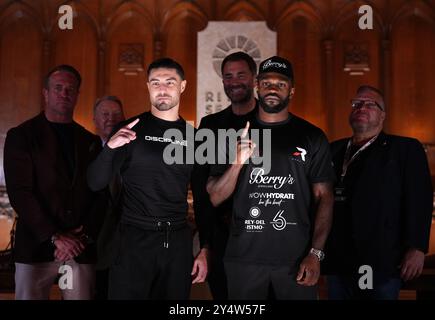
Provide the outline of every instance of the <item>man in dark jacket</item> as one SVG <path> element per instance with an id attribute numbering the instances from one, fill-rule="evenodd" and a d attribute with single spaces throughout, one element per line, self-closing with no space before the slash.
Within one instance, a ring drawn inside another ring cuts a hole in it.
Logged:
<path id="1" fill-rule="evenodd" d="M 5 143 L 4 156 L 4 166 L 7 190 L 12 205 L 18 216 L 16 231 L 15 255 L 16 269 L 15 277 L 16 287 L 16 299 L 48 299 L 51 287 L 60 272 L 63 276 L 59 284 L 64 299 L 89 299 L 93 297 L 94 281 L 94 264 L 96 260 L 95 247 L 93 242 L 96 238 L 101 218 L 95 215 L 99 197 L 87 187 L 86 178 L 87 166 L 101 148 L 98 138 L 73 121 L 73 113 L 78 96 L 81 78 L 77 70 L 67 65 L 60 65 L 49 72 L 45 80 L 43 92 L 45 103 L 44 111 L 37 116 L 9 130 Z M 104 212 L 104 208 L 100 206 L 98 212 Z"/>
<path id="2" fill-rule="evenodd" d="M 402 282 L 418 277 L 422 271 L 424 263 L 424 256 L 428 249 L 428 245 L 432 210 L 432 189 L 427 159 L 422 145 L 415 139 L 390 135 L 383 132 L 383 125 L 386 114 L 382 93 L 378 89 L 365 85 L 359 88 L 353 101 L 349 121 L 353 131 L 353 136 L 332 143 L 332 152 L 337 181 L 335 188 L 335 197 L 333 226 L 327 242 L 324 272 L 328 274 L 328 285 L 329 299 L 397 299 Z"/>
<path id="3" fill-rule="evenodd" d="M 254 93 L 255 79 L 257 72 L 257 66 L 253 58 L 244 52 L 235 52 L 225 57 L 221 65 L 222 79 L 224 90 L 231 103 L 228 107 L 217 113 L 208 115 L 201 120 L 199 129 L 211 129 L 217 137 L 219 129 L 233 129 L 238 130 L 244 127 L 247 121 L 252 121 L 258 108 Z M 210 164 L 201 165 L 197 165 L 193 176 L 192 185 L 195 200 L 194 204 L 195 216 L 198 222 L 208 227 L 203 230 L 211 230 L 210 234 L 200 235 L 200 241 L 204 241 L 211 246 L 210 267 L 208 282 L 214 300 L 228 300 L 227 283 L 223 260 L 228 237 L 232 205 L 232 198 L 228 199 L 217 208 L 214 208 L 210 202 L 206 187 L 210 169 Z"/>
<path id="4" fill-rule="evenodd" d="M 97 247 L 98 261 L 96 265 L 96 300 L 107 300 L 108 294 L 108 279 L 110 266 L 118 243 L 117 239 L 118 233 L 116 233 L 120 218 L 121 193 L 122 187 L 121 178 L 118 172 L 112 179 L 107 188 L 109 200 L 105 218 L 97 241 Z M 100 137 L 102 146 L 105 145 L 114 129 L 120 122 L 125 120 L 122 103 L 120 99 L 115 96 L 108 95 L 97 99 L 94 105 L 94 122 L 97 134 Z"/>

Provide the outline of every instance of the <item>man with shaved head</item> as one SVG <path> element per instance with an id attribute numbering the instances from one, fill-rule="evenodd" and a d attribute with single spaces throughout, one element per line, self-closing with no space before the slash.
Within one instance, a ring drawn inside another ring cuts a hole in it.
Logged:
<path id="1" fill-rule="evenodd" d="M 331 146 L 336 177 L 333 225 L 325 249 L 324 273 L 328 274 L 328 289 L 329 299 L 397 299 L 403 281 L 408 281 L 421 275 L 428 246 L 432 211 L 432 187 L 427 160 L 423 147 L 416 139 L 386 134 L 383 130 L 384 121 L 386 117 L 386 108 L 382 93 L 376 88 L 366 85 L 359 87 L 351 104 L 349 121 L 354 136 L 331 143 Z"/>

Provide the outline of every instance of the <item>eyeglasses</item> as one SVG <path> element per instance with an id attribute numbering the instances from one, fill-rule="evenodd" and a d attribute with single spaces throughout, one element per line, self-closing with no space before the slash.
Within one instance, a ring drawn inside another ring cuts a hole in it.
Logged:
<path id="1" fill-rule="evenodd" d="M 375 110 L 373 109 L 379 108 L 382 112 L 383 110 L 383 109 L 380 105 L 380 104 L 373 100 L 366 100 L 352 99 L 351 102 L 352 109 L 359 109 L 363 107 L 365 107 L 368 109 Z"/>

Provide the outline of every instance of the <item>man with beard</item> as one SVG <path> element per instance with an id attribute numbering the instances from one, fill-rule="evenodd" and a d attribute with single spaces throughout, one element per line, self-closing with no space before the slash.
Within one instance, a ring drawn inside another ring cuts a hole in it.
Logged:
<path id="1" fill-rule="evenodd" d="M 210 169 L 210 163 L 196 167 L 192 187 L 195 197 L 194 208 L 197 221 L 207 226 L 202 230 L 211 230 L 206 234 L 200 235 L 200 242 L 210 246 L 210 268 L 208 282 L 213 298 L 219 300 L 224 300 L 228 299 L 227 282 L 223 261 L 223 257 L 228 237 L 232 203 L 232 198 L 228 199 L 215 209 L 211 204 L 206 189 L 206 185 Z M 254 96 L 255 77 L 257 72 L 257 65 L 251 56 L 244 52 L 235 52 L 224 58 L 221 67 L 222 78 L 224 90 L 232 104 L 222 111 L 207 116 L 202 119 L 199 129 L 212 129 L 216 138 L 218 129 L 232 129 L 239 130 L 249 121 L 253 119 L 257 108 L 257 102 Z"/>
<path id="2" fill-rule="evenodd" d="M 172 59 L 164 58 L 154 61 L 148 68 L 148 87 L 151 104 L 151 112 L 146 112 L 125 122 L 121 128 L 111 137 L 98 157 L 90 166 L 88 172 L 88 182 L 92 190 L 99 190 L 107 186 L 115 172 L 120 172 L 122 181 L 121 218 L 119 230 L 119 247 L 110 270 L 109 279 L 109 299 L 189 299 L 191 283 L 203 282 L 207 274 L 207 249 L 202 248 L 194 261 L 192 255 L 192 233 L 187 224 L 187 195 L 193 164 L 184 163 L 168 164 L 163 151 L 173 144 L 182 149 L 194 141 L 188 140 L 186 122 L 179 115 L 180 95 L 184 92 L 186 85 L 183 68 Z M 175 129 L 182 133 L 182 141 L 165 137 L 166 131 Z"/>
<path id="3" fill-rule="evenodd" d="M 331 143 L 331 148 L 334 166 L 338 180 L 335 186 L 334 218 L 330 236 L 325 247 L 326 255 L 324 273 L 328 274 L 328 299 L 398 299 L 402 282 L 418 277 L 422 271 L 424 263 L 424 256 L 428 249 L 433 201 L 432 189 L 427 159 L 422 145 L 416 139 L 389 135 L 383 132 L 383 125 L 386 115 L 383 95 L 378 89 L 364 84 L 357 91 L 351 102 L 352 108 L 350 112 L 349 121 L 354 136 Z M 359 286 L 364 276 L 363 287 Z"/>
<path id="4" fill-rule="evenodd" d="M 271 170 L 267 173 L 263 166 L 254 164 L 250 159 L 256 147 L 252 141 L 245 139 L 251 123 L 247 123 L 237 150 L 237 158 L 224 173 L 218 167 L 212 167 L 211 174 L 207 186 L 211 202 L 216 206 L 232 195 L 234 196 L 232 223 L 224 260 L 228 279 L 229 299 L 265 299 L 271 294 L 278 299 L 317 299 L 317 283 L 320 271 L 320 261 L 324 258 L 323 247 L 331 225 L 333 197 L 331 185 L 334 176 L 332 169 L 328 143 L 323 131 L 306 121 L 288 112 L 287 108 L 295 92 L 292 67 L 289 60 L 275 56 L 261 62 L 257 82 L 257 90 L 260 106 L 257 117 L 252 124 L 252 128 L 271 131 Z M 258 151 L 261 155 L 266 146 L 258 145 Z"/>

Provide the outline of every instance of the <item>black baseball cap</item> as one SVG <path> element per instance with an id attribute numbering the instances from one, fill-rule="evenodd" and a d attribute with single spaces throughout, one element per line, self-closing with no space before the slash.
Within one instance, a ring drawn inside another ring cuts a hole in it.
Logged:
<path id="1" fill-rule="evenodd" d="M 288 78 L 293 83 L 294 78 L 292 65 L 291 64 L 287 59 L 277 56 L 273 56 L 273 57 L 268 58 L 260 63 L 259 72 L 258 71 L 258 76 L 260 79 L 262 74 L 271 72 L 278 73 Z"/>

